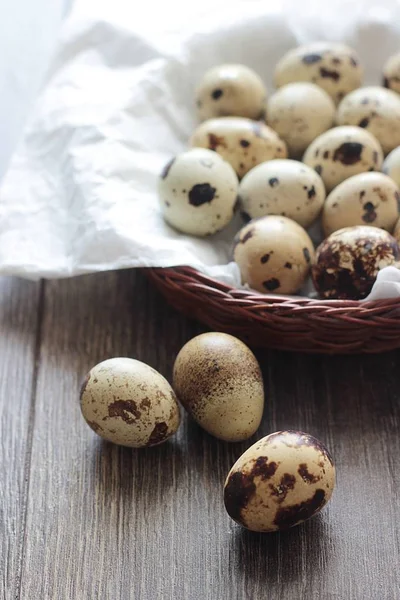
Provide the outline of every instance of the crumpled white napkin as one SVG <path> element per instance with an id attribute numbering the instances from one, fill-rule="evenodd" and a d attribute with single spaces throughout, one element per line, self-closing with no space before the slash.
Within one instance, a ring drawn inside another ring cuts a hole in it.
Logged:
<path id="1" fill-rule="evenodd" d="M 366 83 L 379 83 L 382 64 L 387 57 L 400 49 L 400 6 L 397 0 L 359 1 L 336 0 L 321 8 L 320 2 L 294 0 L 267 2 L 263 0 L 205 0 L 195 5 L 179 0 L 147 0 L 138 9 L 123 0 L 78 0 L 64 28 L 59 48 L 23 139 L 0 189 L 0 273 L 32 278 L 54 278 L 125 267 L 191 265 L 232 285 L 239 285 L 238 268 L 228 261 L 232 237 L 239 225 L 238 221 L 213 238 L 202 240 L 179 234 L 166 225 L 160 215 L 155 189 L 156 178 L 165 161 L 184 148 L 195 125 L 193 98 L 195 85 L 208 67 L 221 62 L 243 62 L 258 71 L 271 90 L 271 79 L 274 66 L 281 55 L 294 45 L 318 39 L 341 40 L 355 46 L 366 67 Z M 381 272 L 372 294 L 374 298 L 400 291 L 386 279 L 393 278 L 393 268 Z"/>

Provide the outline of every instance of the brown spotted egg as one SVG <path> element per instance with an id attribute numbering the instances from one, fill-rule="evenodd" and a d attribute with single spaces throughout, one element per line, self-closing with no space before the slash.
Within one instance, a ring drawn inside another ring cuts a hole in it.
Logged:
<path id="1" fill-rule="evenodd" d="M 333 128 L 322 134 L 313 141 L 307 149 L 303 158 L 303 162 L 315 170 L 321 177 L 324 182 L 327 192 L 331 191 L 334 187 L 349 177 L 363 172 L 380 170 L 383 159 L 382 149 L 374 136 L 363 128 L 352 126 L 343 126 Z"/>
<path id="2" fill-rule="evenodd" d="M 396 54 L 391 56 L 386 62 L 383 69 L 383 83 L 384 87 L 391 89 L 395 92 L 400 93 L 400 52 Z"/>
<path id="3" fill-rule="evenodd" d="M 176 156 L 165 166 L 159 178 L 158 191 L 160 205 L 165 221 L 179 231 L 188 234 L 199 236 L 205 236 L 210 235 L 224 228 L 232 218 L 237 197 L 238 181 L 236 174 L 230 164 L 223 160 L 217 153 L 207 149 L 199 148 L 194 148 Z"/>
<path id="4" fill-rule="evenodd" d="M 314 257 L 314 249 L 311 239 L 305 230 L 293 220 L 280 216 L 268 216 L 252 221 L 240 230 L 235 239 L 233 257 L 240 270 L 242 283 L 259 292 L 268 293 L 291 294 L 297 292 L 302 286 L 308 276 Z"/>
<path id="5" fill-rule="evenodd" d="M 377 86 L 368 86 L 370 87 L 361 88 L 350 93 L 342 100 L 337 110 L 336 121 L 338 125 L 355 125 L 364 128 L 374 135 L 380 144 L 385 155 L 400 144 L 400 96 L 393 91 Z"/>
<path id="6" fill-rule="evenodd" d="M 277 158 L 286 158 L 287 154 L 286 144 L 274 131 L 263 123 L 239 117 L 224 117 L 205 121 L 194 132 L 190 140 L 191 146 L 207 148 L 216 151 L 225 160 L 230 163 L 240 178 L 257 165 L 265 161 Z"/>
<path id="7" fill-rule="evenodd" d="M 287 144 L 289 155 L 294 158 L 301 157 L 308 146 L 316 137 L 333 126 L 335 114 L 335 106 L 331 98 L 323 89 L 311 83 L 303 82 L 298 82 L 285 85 L 277 90 L 271 97 L 267 106 L 267 122 Z"/>
<path id="8" fill-rule="evenodd" d="M 389 176 L 390 178 L 394 180 L 396 184 L 400 187 L 400 146 L 390 152 L 383 162 L 382 168 L 382 172 Z"/>
<path id="9" fill-rule="evenodd" d="M 257 73 L 245 65 L 237 64 L 224 64 L 213 67 L 205 73 L 196 91 L 196 101 L 198 116 L 201 121 L 215 117 L 228 116 L 239 116 L 257 120 L 264 118 L 266 105 L 267 91 L 263 82 Z"/>
<path id="10" fill-rule="evenodd" d="M 303 522 L 313 516 L 325 506 L 331 497 L 335 486 L 335 469 L 332 457 L 324 445 L 311 435 L 296 431 L 282 431 L 268 435 L 261 439 L 249 448 L 234 464 L 227 477 L 224 489 L 224 503 L 229 516 L 238 523 L 251 531 L 268 532 L 287 529 Z"/>
<path id="11" fill-rule="evenodd" d="M 239 187 L 239 199 L 240 209 L 244 218 L 248 220 L 268 215 L 281 215 L 292 219 L 305 228 L 311 225 L 318 216 L 324 203 L 325 197 L 325 189 L 321 178 L 313 169 L 298 161 L 286 159 L 287 160 L 272 160 L 259 165 L 250 171 L 242 180 Z"/>
<path id="12" fill-rule="evenodd" d="M 399 259 L 400 253 L 398 243 L 389 233 L 379 228 L 367 226 L 357 226 L 344 228 L 334 232 L 316 249 L 316 261 L 312 268 L 312 277 L 316 290 L 322 298 L 333 299 L 363 299 L 370 293 L 379 271 L 385 267 L 392 265 Z"/>
<path id="13" fill-rule="evenodd" d="M 165 441 L 177 431 L 180 421 L 180 414 L 175 394 L 166 379 L 154 369 L 140 361 L 128 358 L 117 357 L 101 362 L 90 370 L 81 388 L 80 403 L 83 416 L 90 427 L 101 437 L 116 444 L 136 448 L 156 445 Z"/>
<path id="14" fill-rule="evenodd" d="M 173 386 L 180 402 L 199 425 L 212 435 L 220 439 L 232 442 L 244 440 L 253 435 L 260 425 L 264 406 L 264 395 L 262 375 L 256 357 L 245 344 L 231 335 L 215 332 L 201 334 L 189 341 L 180 351 L 175 362 L 173 372 Z"/>
<path id="15" fill-rule="evenodd" d="M 347 94 L 362 85 L 363 70 L 355 50 L 341 43 L 327 42 L 314 42 L 293 49 L 286 53 L 278 63 L 275 70 L 274 79 L 275 86 L 279 88 L 289 83 L 303 81 L 311 82 L 318 85 L 330 95 L 336 104 Z"/>
<path id="16" fill-rule="evenodd" d="M 350 226 L 359 225 L 369 225 L 392 231 L 399 216 L 400 206 L 400 198 L 398 186 L 389 176 L 377 172 L 368 172 L 351 177 L 334 188 L 327 198 L 323 207 L 322 220 L 324 232 L 326 236 L 339 229 Z"/>

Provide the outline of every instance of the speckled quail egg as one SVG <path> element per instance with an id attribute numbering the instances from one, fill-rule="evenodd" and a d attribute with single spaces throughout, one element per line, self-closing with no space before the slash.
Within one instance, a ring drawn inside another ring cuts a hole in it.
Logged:
<path id="1" fill-rule="evenodd" d="M 391 56 L 386 62 L 383 69 L 383 85 L 388 88 L 400 94 L 400 52 Z"/>
<path id="2" fill-rule="evenodd" d="M 331 497 L 335 486 L 335 469 L 332 457 L 325 445 L 309 434 L 296 431 L 281 431 L 269 435 L 261 439 L 249 448 L 234 464 L 227 477 L 224 489 L 224 503 L 229 516 L 242 526 L 252 531 L 269 532 L 284 530 L 301 523 L 313 516 L 325 506 Z"/>
<path id="3" fill-rule="evenodd" d="M 351 48 L 341 43 L 327 42 L 314 42 L 291 50 L 284 55 L 275 68 L 274 79 L 275 84 L 278 88 L 289 83 L 303 81 L 314 83 L 324 89 L 331 96 L 336 104 L 347 94 L 361 85 L 363 77 L 363 70 L 356 52 Z"/>
<path id="4" fill-rule="evenodd" d="M 216 153 L 210 150 L 201 148 L 195 148 L 180 154 L 169 162 L 164 168 L 159 179 L 158 191 L 160 203 L 164 218 L 168 223 L 181 232 L 198 236 L 205 236 L 210 235 L 224 228 L 232 218 L 237 197 L 238 181 L 236 174 L 230 164 L 225 161 Z"/>
<path id="5" fill-rule="evenodd" d="M 335 114 L 335 106 L 330 96 L 318 86 L 307 82 L 297 82 L 283 86 L 274 93 L 269 100 L 267 107 L 267 122 L 287 144 L 289 155 L 296 158 L 301 157 L 308 146 L 316 137 L 333 126 Z"/>
<path id="6" fill-rule="evenodd" d="M 180 421 L 180 414 L 175 394 L 166 379 L 158 372 L 146 364 L 134 359 L 118 357 L 101 362 L 90 370 L 81 388 L 80 401 L 82 413 L 89 426 L 101 437 L 116 444 L 136 448 L 156 445 L 165 441 L 177 431 Z"/>
<path id="7" fill-rule="evenodd" d="M 235 337 L 224 333 L 212 332 L 200 335 L 190 340 L 180 351 L 175 362 L 173 372 L 173 386 L 179 400 L 200 426 L 212 435 L 220 439 L 232 442 L 244 440 L 253 435 L 260 425 L 264 404 L 264 396 L 262 375 L 256 358 L 247 346 Z"/>
<path id="8" fill-rule="evenodd" d="M 239 187 L 239 199 L 241 212 L 246 220 L 257 218 L 268 215 L 280 215 L 287 216 L 306 228 L 316 219 L 320 212 L 325 199 L 325 189 L 321 178 L 313 169 L 297 161 L 288 159 L 286 160 L 274 160 L 261 164 L 250 171 L 242 180 Z"/>
<path id="9" fill-rule="evenodd" d="M 304 283 L 307 277 L 314 258 L 314 250 L 312 242 L 305 230 L 293 220 L 280 216 L 268 216 L 252 221 L 240 230 L 235 239 L 233 257 L 240 270 L 242 283 L 259 292 L 273 292 L 283 294 L 295 293 Z"/>
<path id="10" fill-rule="evenodd" d="M 264 118 L 267 94 L 266 88 L 262 80 L 257 73 L 248 67 L 240 64 L 223 64 L 212 68 L 205 73 L 196 91 L 196 103 L 200 120 L 224 116 L 240 116 L 258 120 Z"/>
<path id="11" fill-rule="evenodd" d="M 400 187 L 400 146 L 390 152 L 383 162 L 382 171 L 384 173 L 394 180 L 396 184 Z"/>
<path id="12" fill-rule="evenodd" d="M 316 261 L 312 268 L 312 276 L 315 287 L 322 298 L 354 299 L 361 299 L 366 297 L 371 290 L 379 271 L 387 266 L 393 265 L 399 258 L 400 252 L 398 244 L 394 238 L 387 232 L 379 228 L 367 226 L 355 226 L 341 229 L 333 233 L 316 249 Z"/>
<path id="13" fill-rule="evenodd" d="M 383 154 L 379 143 L 373 135 L 360 127 L 350 126 L 343 126 L 334 128 L 322 134 L 313 141 L 305 152 L 303 162 L 313 168 L 321 177 L 324 182 L 327 192 L 331 191 L 334 187 L 346 179 L 362 172 L 380 170 L 383 159 Z"/>
<path id="14" fill-rule="evenodd" d="M 205 121 L 194 132 L 190 140 L 191 146 L 207 148 L 218 152 L 224 160 L 230 163 L 240 178 L 257 164 L 276 158 L 286 158 L 287 150 L 285 142 L 279 138 L 276 132 L 261 122 L 256 122 L 249 119 L 238 117 L 224 117 Z"/>
<path id="15" fill-rule="evenodd" d="M 357 125 L 367 130 L 374 135 L 380 144 L 384 153 L 388 153 L 400 144 L 400 96 L 394 92 L 377 86 L 372 86 L 358 89 L 347 95 L 341 102 L 337 110 L 336 120 L 338 125 Z"/>
<path id="16" fill-rule="evenodd" d="M 396 222 L 399 217 L 400 205 L 399 189 L 393 180 L 388 176 L 378 172 L 368 172 L 351 177 L 340 184 L 330 193 L 323 207 L 322 219 L 323 227 L 326 236 L 335 231 L 349 226 L 360 225 L 371 225 L 392 231 Z"/>

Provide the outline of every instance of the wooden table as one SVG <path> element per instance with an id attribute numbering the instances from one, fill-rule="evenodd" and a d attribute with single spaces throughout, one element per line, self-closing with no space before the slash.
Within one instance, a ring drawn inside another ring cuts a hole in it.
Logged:
<path id="1" fill-rule="evenodd" d="M 222 504 L 222 485 L 228 469 L 250 442 L 228 445 L 211 438 L 185 416 L 177 437 L 162 446 L 138 452 L 104 443 L 83 422 L 78 403 L 78 386 L 89 368 L 106 357 L 129 356 L 144 360 L 170 379 L 174 357 L 184 342 L 204 329 L 171 310 L 140 272 L 127 271 L 87 276 L 66 281 L 37 283 L 2 278 L 0 289 L 0 395 L 1 418 L 0 467 L 1 555 L 0 599 L 25 600 L 237 600 L 326 599 L 395 600 L 400 597 L 400 473 L 400 351 L 376 356 L 330 357 L 259 351 L 267 391 L 265 415 L 258 436 L 283 428 L 301 429 L 317 436 L 329 446 L 337 463 L 337 489 L 329 506 L 314 519 L 283 534 L 251 534 L 230 521 Z"/>

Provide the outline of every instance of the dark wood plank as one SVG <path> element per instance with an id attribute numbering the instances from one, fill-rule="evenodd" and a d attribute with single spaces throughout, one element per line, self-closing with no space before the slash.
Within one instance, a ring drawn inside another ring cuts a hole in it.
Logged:
<path id="1" fill-rule="evenodd" d="M 34 404 L 33 396 L 36 353 L 38 349 L 40 289 L 40 284 L 3 277 L 0 281 L 0 514 L 1 535 L 0 540 L 0 598 L 10 600 L 15 598 L 18 591 L 20 569 L 23 550 L 26 503 L 29 481 L 28 477 Z"/>
<path id="2" fill-rule="evenodd" d="M 338 485 L 330 506 L 315 519 L 284 534 L 256 535 L 242 530 L 227 518 L 222 502 L 222 485 L 229 467 L 250 443 L 231 445 L 215 441 L 186 418 L 176 438 L 157 448 L 137 452 L 103 443 L 85 425 L 79 411 L 77 392 L 82 377 L 93 364 L 109 356 L 126 355 L 146 361 L 169 378 L 175 355 L 183 343 L 202 329 L 169 309 L 141 275 L 127 271 L 92 276 L 48 284 L 36 402 L 36 415 L 33 439 L 25 555 L 22 574 L 21 598 L 84 598 L 152 600 L 291 599 L 393 599 L 400 597 L 398 584 L 400 503 L 399 498 L 400 417 L 398 376 L 400 353 L 366 357 L 316 357 L 270 352 L 259 352 L 266 382 L 267 404 L 260 436 L 281 428 L 304 429 L 325 441 L 335 456 L 338 469 Z"/>

